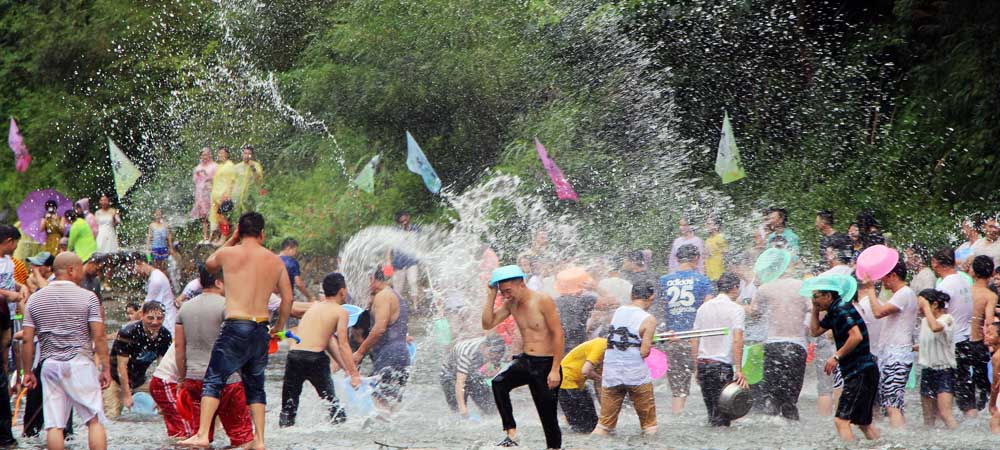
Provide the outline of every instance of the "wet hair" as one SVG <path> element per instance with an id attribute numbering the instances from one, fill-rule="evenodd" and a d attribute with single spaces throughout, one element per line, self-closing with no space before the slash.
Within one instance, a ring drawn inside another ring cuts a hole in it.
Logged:
<path id="1" fill-rule="evenodd" d="M 506 351 L 506 343 L 503 338 L 503 337 L 498 334 L 494 333 L 488 336 L 484 341 L 482 345 L 492 353 L 501 353 Z"/>
<path id="2" fill-rule="evenodd" d="M 6 242 L 9 239 L 17 240 L 21 239 L 21 233 L 16 227 L 9 225 L 3 224 L 5 225 L 0 225 L 0 243 Z"/>
<path id="3" fill-rule="evenodd" d="M 817 216 L 821 221 L 827 225 L 833 226 L 835 222 L 834 221 L 834 214 L 832 211 L 824 209 L 817 212 Z"/>
<path id="4" fill-rule="evenodd" d="M 210 272 L 204 263 L 197 263 L 197 269 L 199 276 L 199 280 L 203 289 L 214 287 L 216 280 L 221 281 L 225 279 L 221 269 L 216 273 Z"/>
<path id="5" fill-rule="evenodd" d="M 254 148 L 251 144 L 247 143 L 242 146 L 241 150 L 250 150 L 252 154 L 255 150 Z"/>
<path id="6" fill-rule="evenodd" d="M 281 244 L 281 250 L 286 250 L 290 248 L 297 247 L 299 246 L 299 242 L 295 239 L 290 237 L 285 239 L 284 239 Z"/>
<path id="7" fill-rule="evenodd" d="M 265 226 L 265 221 L 263 215 L 258 212 L 253 211 L 244 213 L 239 217 L 238 224 L 239 237 L 261 237 Z"/>
<path id="8" fill-rule="evenodd" d="M 853 259 L 853 248 L 851 240 L 847 235 L 838 234 L 831 237 L 827 240 L 826 248 L 832 248 L 836 253 L 837 259 L 841 262 L 847 264 L 851 263 Z"/>
<path id="9" fill-rule="evenodd" d="M 645 257 L 642 250 L 635 250 L 628 253 L 625 259 L 637 265 L 642 266 L 646 265 Z"/>
<path id="10" fill-rule="evenodd" d="M 986 219 L 985 215 L 981 213 L 974 213 L 963 219 L 963 222 L 968 221 L 973 229 L 978 233 L 982 233 L 983 229 Z"/>
<path id="11" fill-rule="evenodd" d="M 734 288 L 738 288 L 741 283 L 741 279 L 734 274 L 729 272 L 724 272 L 717 281 L 716 284 L 719 293 L 724 293 L 729 291 Z"/>
<path id="12" fill-rule="evenodd" d="M 686 244 L 679 247 L 676 253 L 676 257 L 677 261 L 682 262 L 686 262 L 693 261 L 701 256 L 697 247 L 691 244 Z"/>
<path id="13" fill-rule="evenodd" d="M 384 269 L 382 265 L 378 265 L 371 273 L 372 277 L 377 281 L 383 282 L 388 280 L 388 278 L 385 274 Z"/>
<path id="14" fill-rule="evenodd" d="M 152 301 L 148 301 L 143 304 L 141 310 L 142 314 L 146 314 L 154 311 L 165 312 L 163 304 L 157 301 L 153 300 Z"/>
<path id="15" fill-rule="evenodd" d="M 135 311 L 140 311 L 141 307 L 138 303 L 132 302 L 130 302 L 125 305 L 126 310 L 131 309 Z"/>
<path id="16" fill-rule="evenodd" d="M 346 281 L 344 276 L 341 273 L 333 272 L 325 276 L 322 282 L 323 291 L 325 296 L 330 297 L 336 296 L 340 290 L 346 288 Z"/>
<path id="17" fill-rule="evenodd" d="M 126 256 L 127 261 L 134 264 L 143 263 L 148 263 L 146 255 L 140 252 L 132 252 Z"/>
<path id="18" fill-rule="evenodd" d="M 974 258 L 972 265 L 973 272 L 977 278 L 989 278 L 994 271 L 994 262 L 989 256 L 983 255 L 979 255 Z"/>
<path id="19" fill-rule="evenodd" d="M 637 280 L 635 284 L 633 284 L 631 291 L 631 298 L 634 299 L 645 300 L 655 293 L 656 289 L 656 285 L 650 280 Z"/>
<path id="20" fill-rule="evenodd" d="M 370 332 L 372 325 L 372 319 L 370 310 L 366 309 L 360 313 L 358 319 L 353 327 L 349 327 L 362 331 L 363 338 L 367 338 Z"/>
<path id="21" fill-rule="evenodd" d="M 398 223 L 403 216 L 408 216 L 411 214 L 406 210 L 398 210 L 394 215 L 394 222 Z"/>
<path id="22" fill-rule="evenodd" d="M 929 260 L 929 252 L 925 246 L 921 244 L 917 243 L 912 243 L 908 248 L 914 254 L 921 259 L 921 263 L 922 261 L 925 265 Z"/>
<path id="23" fill-rule="evenodd" d="M 934 254 L 932 259 L 938 262 L 938 264 L 942 265 L 946 267 L 951 267 L 955 266 L 955 252 L 953 248 L 949 247 L 943 247 Z"/>
<path id="24" fill-rule="evenodd" d="M 919 296 L 924 298 L 932 305 L 943 309 L 946 308 L 951 299 L 949 294 L 936 289 L 924 289 L 919 294 Z"/>
<path id="25" fill-rule="evenodd" d="M 783 225 L 787 224 L 788 213 L 786 209 L 778 207 L 771 207 L 767 209 L 767 214 L 777 213 L 781 219 Z"/>
<path id="26" fill-rule="evenodd" d="M 859 231 L 863 234 L 869 233 L 872 227 L 881 229 L 881 225 L 875 216 L 874 212 L 870 210 L 863 210 L 857 214 L 856 220 L 859 227 Z"/>
<path id="27" fill-rule="evenodd" d="M 904 262 L 901 258 L 892 269 L 889 274 L 896 274 L 901 281 L 905 281 L 907 276 L 908 272 L 905 261 Z"/>

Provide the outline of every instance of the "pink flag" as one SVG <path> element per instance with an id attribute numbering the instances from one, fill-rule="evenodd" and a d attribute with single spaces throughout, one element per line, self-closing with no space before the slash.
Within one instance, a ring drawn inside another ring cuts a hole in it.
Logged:
<path id="1" fill-rule="evenodd" d="M 12 151 L 14 152 L 16 161 L 15 166 L 17 171 L 23 173 L 27 170 L 31 161 L 31 157 L 20 133 L 15 120 L 11 117 L 8 143 Z"/>
<path id="2" fill-rule="evenodd" d="M 549 157 L 545 148 L 536 137 L 535 140 L 536 150 L 542 163 L 555 187 L 557 195 L 560 200 L 578 200 L 578 197 L 570 184 L 565 178 L 562 172 L 556 164 Z"/>

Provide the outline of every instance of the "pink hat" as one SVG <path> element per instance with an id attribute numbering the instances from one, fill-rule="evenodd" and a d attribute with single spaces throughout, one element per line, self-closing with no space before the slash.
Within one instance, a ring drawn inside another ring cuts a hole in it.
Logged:
<path id="1" fill-rule="evenodd" d="M 557 273 L 555 287 L 556 291 L 561 295 L 575 295 L 579 294 L 593 286 L 594 280 L 582 267 L 576 266 L 572 266 Z"/>

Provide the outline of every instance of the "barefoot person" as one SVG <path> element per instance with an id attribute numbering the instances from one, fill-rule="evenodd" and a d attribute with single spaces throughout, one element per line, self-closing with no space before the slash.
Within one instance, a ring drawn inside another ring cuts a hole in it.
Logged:
<path id="1" fill-rule="evenodd" d="M 198 447 L 209 447 L 209 430 L 220 403 L 220 395 L 230 375 L 239 370 L 243 382 L 254 425 L 254 440 L 247 446 L 256 449 L 265 449 L 264 434 L 266 397 L 264 389 L 265 373 L 268 357 L 267 351 L 270 338 L 268 301 L 272 292 L 277 288 L 282 296 L 275 330 L 283 330 L 288 317 L 292 301 L 292 290 L 285 268 L 279 257 L 263 246 L 265 220 L 258 212 L 248 212 L 240 216 L 236 231 L 225 245 L 208 258 L 205 266 L 211 271 L 222 269 L 226 278 L 226 319 L 214 346 L 205 376 L 201 402 L 199 433 L 180 444 Z"/>
<path id="2" fill-rule="evenodd" d="M 109 385 L 111 378 L 108 352 L 105 337 L 105 327 L 100 313 L 101 307 L 97 297 L 91 292 L 76 286 L 83 278 L 82 261 L 73 253 L 62 253 L 53 261 L 56 280 L 34 294 L 28 302 L 24 324 L 24 342 L 32 342 L 36 334 L 39 340 L 40 358 L 43 362 L 41 373 L 45 381 L 43 388 L 43 403 L 48 449 L 60 450 L 65 447 L 63 433 L 72 410 L 87 424 L 89 449 L 107 449 L 101 389 Z M 26 345 L 23 354 L 24 367 L 31 367 L 35 354 L 34 345 Z M 32 372 L 25 374 L 24 385 L 30 389 L 38 386 L 38 380 Z M 97 367 L 93 355 L 95 348 L 101 369 Z"/>
<path id="3" fill-rule="evenodd" d="M 837 351 L 826 363 L 825 370 L 828 375 L 839 365 L 844 381 L 843 393 L 839 400 L 834 421 L 839 437 L 844 441 L 854 441 L 855 437 L 851 429 L 852 424 L 859 426 L 867 439 L 874 440 L 879 438 L 879 432 L 872 423 L 873 409 L 878 388 L 879 372 L 870 348 L 867 328 L 863 319 L 852 303 L 857 291 L 857 283 L 853 276 L 839 275 L 829 275 L 812 278 L 806 281 L 799 292 L 803 296 L 811 294 L 813 307 L 811 313 L 810 330 L 813 337 L 817 337 L 832 329 Z M 821 320 L 818 314 L 826 310 L 826 316 Z"/>
<path id="4" fill-rule="evenodd" d="M 937 417 L 941 418 L 948 429 L 957 429 L 958 424 L 952 412 L 955 389 L 957 363 L 953 338 L 956 327 L 956 321 L 947 311 L 951 297 L 945 292 L 933 289 L 927 289 L 920 292 L 918 298 L 920 313 L 923 317 L 920 325 L 918 362 L 922 368 L 920 387 L 924 423 L 927 428 L 934 427 Z"/>
<path id="5" fill-rule="evenodd" d="M 348 294 L 344 276 L 339 273 L 330 273 L 323 279 L 324 300 L 312 304 L 299 323 L 298 332 L 301 342 L 293 345 L 287 356 L 282 392 L 280 427 L 294 426 L 303 384 L 307 380 L 312 384 L 321 399 L 329 403 L 329 418 L 335 424 L 343 423 L 347 419 L 346 414 L 336 397 L 330 371 L 330 356 L 332 356 L 339 366 L 345 368 L 351 378 L 350 382 L 353 388 L 360 386 L 360 376 L 353 359 L 348 341 L 348 313 L 342 306 Z"/>
<path id="6" fill-rule="evenodd" d="M 189 421 L 191 430 L 196 433 L 200 424 L 201 396 L 203 389 L 203 382 L 213 347 L 225 319 L 225 288 L 223 271 L 212 274 L 203 264 L 198 264 L 198 288 L 200 293 L 184 303 L 179 310 L 174 344 L 178 385 L 191 400 Z M 247 406 L 245 390 L 238 374 L 233 373 L 228 379 L 219 399 L 218 417 L 232 445 L 239 446 L 253 441 L 253 429 L 250 412 Z M 208 433 L 209 442 L 213 440 L 215 423 L 214 419 Z"/>
<path id="7" fill-rule="evenodd" d="M 408 381 L 411 362 L 406 340 L 408 332 L 409 306 L 390 285 L 380 266 L 370 276 L 370 292 L 373 296 L 369 310 L 372 321 L 372 327 L 368 335 L 353 354 L 354 364 L 360 364 L 366 354 L 370 352 L 373 363 L 372 376 L 379 377 L 374 388 L 373 397 L 376 404 L 382 411 L 392 412 L 402 399 L 402 391 Z"/>
<path id="8" fill-rule="evenodd" d="M 482 316 L 482 325 L 485 330 L 493 329 L 509 316 L 514 316 L 523 340 L 524 353 L 514 357 L 513 363 L 493 379 L 492 389 L 507 437 L 497 445 L 507 447 L 517 446 L 517 430 L 510 398 L 510 391 L 521 386 L 528 385 L 545 434 L 547 449 L 561 449 L 561 433 L 557 416 L 558 390 L 561 379 L 560 367 L 564 345 L 563 332 L 554 301 L 550 296 L 527 289 L 523 272 L 517 265 L 501 267 L 494 270 Z M 498 291 L 503 296 L 503 303 L 498 307 L 493 307 Z"/>

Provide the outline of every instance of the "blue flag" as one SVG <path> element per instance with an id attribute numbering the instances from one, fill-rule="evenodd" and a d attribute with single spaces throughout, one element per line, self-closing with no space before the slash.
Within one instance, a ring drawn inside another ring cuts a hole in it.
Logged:
<path id="1" fill-rule="evenodd" d="M 441 188 L 441 181 L 419 146 L 411 134 L 407 130 L 406 134 L 407 142 L 407 167 L 412 172 L 421 175 L 426 186 L 429 191 L 437 195 Z"/>

